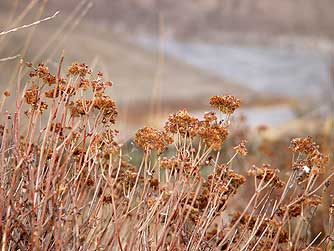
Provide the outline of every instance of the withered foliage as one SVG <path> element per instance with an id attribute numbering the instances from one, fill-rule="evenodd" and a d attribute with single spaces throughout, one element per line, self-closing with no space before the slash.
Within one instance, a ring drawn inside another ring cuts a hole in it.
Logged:
<path id="1" fill-rule="evenodd" d="M 333 201 L 327 206 L 323 203 L 333 172 L 327 172 L 328 158 L 310 137 L 292 139 L 290 147 L 293 157 L 290 167 L 290 176 L 266 164 L 259 167 L 240 157 L 252 157 L 252 151 L 247 150 L 246 143 L 240 130 L 231 130 L 230 116 L 240 105 L 240 100 L 233 96 L 213 96 L 210 101 L 211 106 L 219 111 L 206 112 L 202 118 L 195 117 L 184 109 L 170 115 L 162 129 L 144 127 L 137 131 L 134 142 L 142 150 L 139 161 L 131 161 L 131 153 L 124 153 L 122 146 L 116 141 L 119 131 L 114 128 L 118 113 L 116 103 L 109 95 L 112 82 L 103 80 L 103 75 L 100 71 L 95 75 L 85 63 L 73 63 L 63 75 L 60 63 L 57 74 L 53 74 L 45 64 L 36 66 L 22 62 L 18 78 L 18 90 L 25 90 L 22 96 L 18 95 L 17 106 L 12 116 L 9 112 L 2 112 L 0 131 L 1 146 L 0 153 L 0 211 L 1 215 L 0 234 L 2 250 L 197 250 L 333 250 Z M 319 234 L 311 232 L 312 220 L 318 208 L 326 209 L 328 223 L 325 230 Z M 24 80 L 22 73 L 23 66 L 31 70 L 24 89 L 21 84 Z M 232 146 L 228 136 L 236 139 Z M 246 197 L 244 191 L 251 195 Z"/>

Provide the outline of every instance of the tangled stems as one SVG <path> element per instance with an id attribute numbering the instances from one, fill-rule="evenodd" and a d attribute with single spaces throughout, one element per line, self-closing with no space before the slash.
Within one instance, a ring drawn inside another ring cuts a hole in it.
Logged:
<path id="1" fill-rule="evenodd" d="M 169 116 L 163 128 L 145 127 L 137 131 L 134 141 L 143 151 L 139 162 L 129 161 L 130 157 L 117 142 L 118 131 L 114 127 L 118 113 L 116 102 L 105 92 L 112 87 L 112 82 L 103 80 L 102 72 L 94 74 L 86 64 L 74 63 L 64 72 L 62 58 L 55 75 L 43 64 L 36 66 L 22 61 L 18 76 L 16 95 L 16 105 L 13 118 L 9 112 L 3 112 L 3 121 L 0 127 L 1 146 L 0 153 L 0 178 L 1 246 L 5 250 L 174 250 L 331 250 L 333 230 L 333 205 L 327 205 L 329 223 L 326 233 L 311 235 L 307 232 L 317 209 L 326 206 L 322 200 L 333 174 L 327 171 L 328 157 L 320 151 L 320 147 L 309 137 L 292 139 L 290 147 L 293 156 L 290 175 L 286 180 L 279 170 L 268 165 L 251 166 L 243 157 L 252 152 L 247 150 L 245 140 L 238 140 L 237 145 L 231 147 L 230 138 L 234 137 L 230 117 L 240 105 L 240 100 L 231 95 L 211 97 L 210 103 L 217 111 L 206 112 L 202 118 L 195 117 L 186 110 L 181 110 Z M 23 69 L 30 69 L 30 74 L 26 79 L 23 75 Z M 253 191 L 249 197 L 244 190 Z"/>

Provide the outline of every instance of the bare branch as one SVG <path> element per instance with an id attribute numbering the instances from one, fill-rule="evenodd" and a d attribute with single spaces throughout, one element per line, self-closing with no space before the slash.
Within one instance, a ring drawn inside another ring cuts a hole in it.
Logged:
<path id="1" fill-rule="evenodd" d="M 41 23 L 52 19 L 56 17 L 60 12 L 61 11 L 58 11 L 53 15 L 40 20 L 34 22 L 30 24 L 25 25 L 11 29 L 11 30 L 1 32 L 0 35 L 1 36 L 6 35 L 12 32 L 15 32 L 22 29 L 29 28 L 33 26 L 37 25 Z"/>

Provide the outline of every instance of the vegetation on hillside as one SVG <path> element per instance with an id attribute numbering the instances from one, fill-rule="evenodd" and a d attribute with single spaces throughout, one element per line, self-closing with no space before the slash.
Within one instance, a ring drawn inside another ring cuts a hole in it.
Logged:
<path id="1" fill-rule="evenodd" d="M 232 134 L 232 114 L 241 106 L 241 101 L 232 95 L 214 96 L 209 101 L 214 111 L 205 113 L 201 119 L 191 115 L 186 109 L 169 115 L 162 129 L 147 127 L 139 129 L 135 136 L 135 143 L 141 150 L 138 161 L 133 160 L 133 153 L 124 149 L 116 140 L 119 133 L 114 127 L 118 113 L 117 106 L 113 99 L 106 94 L 113 82 L 104 80 L 101 72 L 94 73 L 85 63 L 74 63 L 65 70 L 62 57 L 57 72 L 52 73 L 45 64 L 34 65 L 21 60 L 17 78 L 17 86 L 15 94 L 5 91 L 4 102 L 11 94 L 16 96 L 15 111 L 2 111 L 0 162 L 0 210 L 1 216 L 0 233 L 2 250 L 329 250 L 333 250 L 333 204 L 331 197 L 330 182 L 334 174 L 328 163 L 328 157 L 310 137 L 292 139 L 290 145 L 284 146 L 291 151 L 284 156 L 292 158 L 284 167 L 290 175 L 282 175 L 279 169 L 265 165 L 251 165 L 255 153 L 246 148 L 247 142 L 242 139 L 242 133 Z M 318 211 L 322 212 L 323 222 L 313 221 Z M 238 139 L 238 144 L 225 146 L 229 138 Z M 22 74 L 25 68 L 31 72 L 26 79 Z M 315 225 L 323 226 L 321 231 L 315 232 Z M 282 154 L 277 148 L 271 155 Z M 251 158 L 247 160 L 248 151 Z"/>

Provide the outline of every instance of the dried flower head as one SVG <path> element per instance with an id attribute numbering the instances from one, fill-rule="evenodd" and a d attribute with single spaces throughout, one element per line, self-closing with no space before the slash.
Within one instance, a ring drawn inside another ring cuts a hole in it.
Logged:
<path id="1" fill-rule="evenodd" d="M 246 178 L 242 175 L 239 174 L 232 170 L 227 170 L 226 176 L 228 181 L 229 179 L 230 181 L 229 185 L 233 188 L 233 191 L 236 191 L 238 188 L 240 186 L 246 182 Z"/>
<path id="2" fill-rule="evenodd" d="M 92 101 L 90 100 L 76 100 L 75 102 L 71 101 L 68 105 L 71 111 L 71 113 L 73 117 L 78 117 L 81 115 L 85 115 L 89 113 L 89 110 L 92 104 Z"/>
<path id="3" fill-rule="evenodd" d="M 90 86 L 90 81 L 88 79 L 81 77 L 79 83 L 79 88 L 81 88 L 85 90 L 89 88 Z"/>
<path id="4" fill-rule="evenodd" d="M 162 152 L 166 149 L 167 145 L 172 143 L 173 140 L 171 136 L 169 136 L 166 132 L 156 129 L 149 127 L 145 127 L 143 128 L 138 130 L 135 137 L 135 143 L 144 149 L 145 151 L 158 150 L 158 152 Z"/>
<path id="5" fill-rule="evenodd" d="M 246 141 L 244 140 L 242 140 L 240 144 L 235 147 L 234 148 L 235 151 L 239 154 L 243 156 L 246 156 L 248 153 L 248 151 L 246 147 Z"/>
<path id="6" fill-rule="evenodd" d="M 45 102 L 43 100 L 40 104 L 39 108 L 40 112 L 42 112 L 46 110 L 47 110 L 48 106 L 49 105 Z"/>
<path id="7" fill-rule="evenodd" d="M 55 75 L 52 75 L 49 71 L 48 67 L 43 64 L 39 64 L 38 67 L 31 72 L 30 73 L 29 75 L 32 79 L 32 77 L 36 77 L 41 80 L 45 83 L 51 85 L 55 84 L 56 83 L 56 79 Z M 31 65 L 30 67 L 32 67 Z"/>
<path id="8" fill-rule="evenodd" d="M 56 91 L 55 89 L 51 89 L 47 91 L 44 92 L 45 97 L 50 98 L 54 98 L 55 96 L 55 98 L 59 96 L 60 90 L 59 92 L 59 88 L 55 88 L 58 90 Z"/>
<path id="9" fill-rule="evenodd" d="M 204 115 L 204 120 L 209 123 L 214 122 L 218 121 L 217 120 L 217 116 L 215 112 L 211 111 L 210 112 L 206 112 Z"/>
<path id="10" fill-rule="evenodd" d="M 249 175 L 253 175 L 254 176 L 258 179 L 260 180 L 264 180 L 266 182 L 271 182 L 271 184 L 278 188 L 282 188 L 284 186 L 284 182 L 280 180 L 280 179 L 277 174 L 279 170 L 275 169 L 271 169 L 269 164 L 263 164 L 262 167 L 256 167 L 254 164 L 252 167 L 248 172 Z"/>
<path id="11" fill-rule="evenodd" d="M 9 97 L 10 96 L 10 92 L 7 90 L 5 90 L 3 94 L 5 95 L 3 96 Z"/>
<path id="12" fill-rule="evenodd" d="M 319 149 L 319 146 L 314 142 L 313 141 L 312 137 L 308 136 L 309 137 L 301 138 L 295 138 L 291 140 L 289 148 L 294 152 L 302 152 L 306 154 L 309 154 L 313 152 L 314 151 Z"/>
<path id="13" fill-rule="evenodd" d="M 222 146 L 222 145 L 226 139 L 228 134 L 228 131 L 226 127 L 222 125 L 216 124 L 211 125 L 203 122 L 199 128 L 198 133 L 201 138 L 208 147 L 210 147 L 214 150 L 220 150 Z"/>
<path id="14" fill-rule="evenodd" d="M 24 96 L 26 100 L 26 103 L 32 105 L 36 105 L 39 99 L 39 88 L 35 85 L 32 86 L 32 87 L 26 90 Z"/>
<path id="15" fill-rule="evenodd" d="M 110 81 L 108 81 L 102 82 L 101 79 L 98 79 L 91 81 L 91 83 L 90 83 L 93 89 L 98 92 L 104 91 L 107 87 L 110 87 L 114 84 Z"/>
<path id="16" fill-rule="evenodd" d="M 210 101 L 210 105 L 214 108 L 215 108 L 226 114 L 232 114 L 236 109 L 240 107 L 241 101 L 234 96 L 230 95 L 227 95 L 223 96 L 215 96 L 211 97 Z"/>
<path id="17" fill-rule="evenodd" d="M 164 157 L 163 157 L 160 163 L 161 168 L 165 168 L 168 169 L 173 170 L 177 169 L 179 165 L 181 162 L 181 160 L 174 156 L 170 158 Z"/>
<path id="18" fill-rule="evenodd" d="M 309 163 L 311 163 L 315 168 L 316 166 L 319 170 L 323 171 L 324 167 L 328 164 L 329 158 L 329 156 L 318 151 L 314 151 L 309 157 Z"/>
<path id="19" fill-rule="evenodd" d="M 197 134 L 199 125 L 199 121 L 196 117 L 192 116 L 185 110 L 180 110 L 175 114 L 171 114 L 168 119 L 164 127 L 167 132 L 170 132 L 174 134 L 179 133 L 184 136 L 185 134 L 189 137 L 193 137 Z"/>
<path id="20" fill-rule="evenodd" d="M 300 166 L 306 166 L 310 168 L 312 173 L 316 174 L 324 172 L 324 169 L 327 164 L 329 160 L 329 157 L 319 151 L 319 145 L 316 144 L 311 137 L 307 136 L 309 137 L 303 138 L 295 138 L 291 140 L 290 147 L 289 147 L 293 152 L 297 152 L 301 154 L 303 157 L 299 157 L 296 162 L 297 163 L 293 163 L 293 168 Z"/>
<path id="21" fill-rule="evenodd" d="M 91 71 L 86 64 L 82 63 L 81 64 L 77 63 L 73 63 L 68 69 L 68 74 L 71 75 L 78 75 L 82 77 L 84 77 L 88 74 L 91 74 Z"/>
<path id="22" fill-rule="evenodd" d="M 101 111 L 103 115 L 103 122 L 109 122 L 113 124 L 115 123 L 118 113 L 117 109 L 116 104 L 110 97 L 105 95 L 101 93 L 97 93 L 95 97 L 93 103 L 93 107 Z"/>

